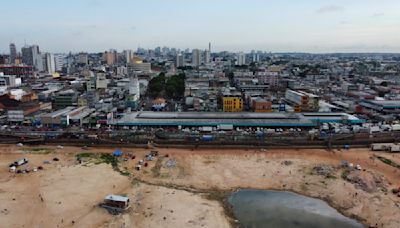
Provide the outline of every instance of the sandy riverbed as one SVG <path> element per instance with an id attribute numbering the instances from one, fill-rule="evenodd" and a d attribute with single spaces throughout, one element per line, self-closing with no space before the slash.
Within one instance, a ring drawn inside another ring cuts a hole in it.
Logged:
<path id="1" fill-rule="evenodd" d="M 125 152 L 132 152 L 137 158 L 121 162 L 121 168 L 126 167 L 132 176 L 147 183 L 132 181 L 132 177 L 122 176 L 106 164 L 82 166 L 75 161 L 75 154 L 83 152 L 110 153 L 114 149 L 106 148 L 92 148 L 85 150 L 74 147 L 65 147 L 59 150 L 54 146 L 25 147 L 8 146 L 0 145 L 0 223 L 10 227 L 125 227 L 210 227 L 229 227 L 229 219 L 224 213 L 222 205 L 216 201 L 208 199 L 202 194 L 177 189 L 176 186 L 198 190 L 233 190 L 237 188 L 276 189 L 289 190 L 324 199 L 347 216 L 356 217 L 368 225 L 380 227 L 400 227 L 400 199 L 389 192 L 392 188 L 400 185 L 400 171 L 372 157 L 377 154 L 400 163 L 400 154 L 372 153 L 367 149 L 353 149 L 349 151 L 328 152 L 324 150 L 218 150 L 158 149 L 160 156 L 154 161 L 149 162 L 149 166 L 139 171 L 134 170 L 135 163 L 150 149 L 120 148 Z M 313 167 L 320 164 L 335 167 L 344 160 L 361 165 L 365 170 L 353 174 L 370 181 L 371 177 L 379 176 L 387 182 L 388 193 L 383 192 L 379 186 L 372 185 L 370 192 L 341 178 L 342 169 L 335 169 L 329 178 L 313 173 Z M 117 216 L 110 215 L 104 210 L 96 206 L 104 196 L 111 193 L 118 194 L 126 194 L 131 198 L 132 207 L 127 213 Z M 30 159 L 29 167 L 44 165 L 44 171 L 33 173 L 17 175 L 8 172 L 8 164 L 21 156 Z M 43 160 L 51 160 L 55 157 L 61 158 L 59 162 L 43 165 Z M 165 166 L 168 160 L 174 161 L 171 167 Z"/>

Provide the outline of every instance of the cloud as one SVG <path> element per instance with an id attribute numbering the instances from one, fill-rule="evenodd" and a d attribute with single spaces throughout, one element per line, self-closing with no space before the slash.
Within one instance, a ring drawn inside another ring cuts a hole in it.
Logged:
<path id="1" fill-rule="evenodd" d="M 315 11 L 318 13 L 332 13 L 341 12 L 345 11 L 345 8 L 341 6 L 335 5 L 327 5 L 322 7 Z"/>
<path id="2" fill-rule="evenodd" d="M 372 16 L 371 14 L 371 18 L 377 18 L 385 16 L 384 15 L 384 13 L 378 13 L 380 12 L 376 13 L 375 12 Z"/>

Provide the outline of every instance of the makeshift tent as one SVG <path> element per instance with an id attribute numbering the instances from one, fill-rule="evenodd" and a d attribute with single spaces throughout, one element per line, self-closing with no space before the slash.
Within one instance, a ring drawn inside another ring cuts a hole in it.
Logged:
<path id="1" fill-rule="evenodd" d="M 122 156 L 122 151 L 118 149 L 113 152 L 113 156 L 119 157 Z"/>

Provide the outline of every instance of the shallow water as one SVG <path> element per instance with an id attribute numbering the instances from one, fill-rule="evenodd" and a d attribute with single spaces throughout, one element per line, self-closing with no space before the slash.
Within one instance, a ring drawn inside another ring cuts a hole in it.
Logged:
<path id="1" fill-rule="evenodd" d="M 335 209 L 331 207 L 325 202 L 321 200 L 303 196 L 295 193 L 283 191 L 246 190 L 239 190 L 230 196 L 229 201 L 233 207 L 234 214 L 243 226 L 249 228 L 278 228 L 282 227 L 287 228 L 359 228 L 363 227 L 363 225 L 352 219 L 346 217 L 341 214 Z"/>

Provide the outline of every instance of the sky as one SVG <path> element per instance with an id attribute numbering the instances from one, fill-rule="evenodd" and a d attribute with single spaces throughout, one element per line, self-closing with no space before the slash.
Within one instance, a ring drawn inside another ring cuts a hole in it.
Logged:
<path id="1" fill-rule="evenodd" d="M 118 50 L 166 46 L 180 48 L 195 48 L 206 49 L 211 41 L 213 51 L 243 51 L 258 50 L 276 52 L 306 52 L 317 53 L 340 52 L 400 52 L 400 0 L 234 0 L 32 0 L 0 0 L 2 10 L 0 14 L 0 53 L 9 53 L 9 42 L 14 42 L 19 50 L 25 44 L 39 44 L 41 51 L 54 52 L 77 52 L 81 51 L 100 52 L 113 48 Z"/>

